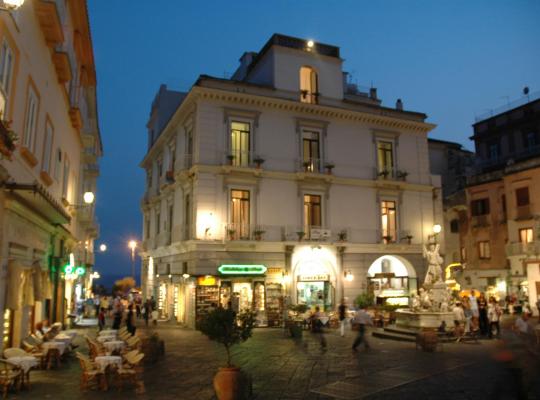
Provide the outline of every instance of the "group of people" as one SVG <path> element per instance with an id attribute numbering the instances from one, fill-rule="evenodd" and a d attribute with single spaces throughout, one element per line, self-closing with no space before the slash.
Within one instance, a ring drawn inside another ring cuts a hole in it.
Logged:
<path id="1" fill-rule="evenodd" d="M 112 329 L 119 329 L 124 318 L 126 327 L 131 334 L 134 335 L 136 330 L 135 322 L 135 318 L 144 319 L 146 327 L 149 325 L 149 320 L 152 320 L 153 325 L 157 325 L 158 315 L 158 311 L 156 306 L 156 302 L 153 296 L 145 301 L 144 303 L 136 298 L 131 300 L 122 299 L 120 296 L 116 296 L 110 304 L 107 309 L 103 303 L 107 300 L 102 300 L 98 315 L 98 322 L 99 330 L 102 330 L 105 326 L 107 316 L 112 314 L 113 320 Z"/>
<path id="2" fill-rule="evenodd" d="M 477 295 L 476 290 L 472 289 L 469 296 L 464 296 L 454 304 L 452 311 L 454 316 L 454 333 L 456 337 L 462 337 L 463 335 L 470 334 L 476 336 L 480 335 L 486 337 L 493 338 L 494 332 L 496 337 L 500 337 L 500 322 L 503 311 L 497 300 L 493 297 L 486 299 L 484 292 Z"/>

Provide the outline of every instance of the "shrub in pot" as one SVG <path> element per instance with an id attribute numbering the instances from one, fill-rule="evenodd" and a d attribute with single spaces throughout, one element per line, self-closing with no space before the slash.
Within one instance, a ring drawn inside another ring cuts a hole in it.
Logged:
<path id="1" fill-rule="evenodd" d="M 205 315 L 201 321 L 199 327 L 200 331 L 204 334 L 211 340 L 221 343 L 225 347 L 227 358 L 227 366 L 220 368 L 213 381 L 218 400 L 238 400 L 248 398 L 250 390 L 250 383 L 248 378 L 241 372 L 240 368 L 233 365 L 231 357 L 231 347 L 245 341 L 251 337 L 255 319 L 254 313 L 248 312 L 244 312 L 237 314 L 230 309 L 218 308 Z"/>

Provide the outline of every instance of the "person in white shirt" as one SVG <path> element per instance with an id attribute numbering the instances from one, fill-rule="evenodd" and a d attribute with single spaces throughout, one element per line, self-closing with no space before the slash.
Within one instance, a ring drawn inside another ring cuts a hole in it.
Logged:
<path id="1" fill-rule="evenodd" d="M 523 335 L 528 335 L 532 333 L 532 329 L 528 322 L 529 318 L 529 314 L 527 313 L 523 313 L 516 319 L 514 327 L 517 332 Z"/>
<path id="2" fill-rule="evenodd" d="M 479 309 L 476 296 L 476 293 L 474 289 L 472 289 L 471 292 L 471 294 L 469 298 L 470 304 L 470 308 L 472 312 L 472 316 L 475 318 L 478 318 L 479 316 Z"/>
<path id="3" fill-rule="evenodd" d="M 489 301 L 488 309 L 487 314 L 488 312 L 489 328 L 489 333 L 488 331 L 489 338 L 493 338 L 493 329 L 496 328 L 498 338 L 500 335 L 500 326 L 499 322 L 502 314 L 502 310 L 495 298 L 491 297 Z"/>
<path id="4" fill-rule="evenodd" d="M 370 346 L 368 342 L 365 337 L 365 329 L 366 325 L 372 326 L 373 322 L 371 316 L 363 308 L 357 311 L 353 320 L 353 324 L 358 326 L 358 334 L 352 346 L 352 351 L 357 351 L 357 347 L 363 342 L 366 350 L 370 349 Z"/>

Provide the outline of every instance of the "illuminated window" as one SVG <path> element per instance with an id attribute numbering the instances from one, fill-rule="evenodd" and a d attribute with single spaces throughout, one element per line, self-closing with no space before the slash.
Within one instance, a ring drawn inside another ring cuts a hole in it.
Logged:
<path id="1" fill-rule="evenodd" d="M 249 228 L 250 220 L 250 192 L 246 190 L 231 190 L 231 223 L 228 229 L 228 232 L 230 239 L 248 239 L 250 232 Z"/>
<path id="2" fill-rule="evenodd" d="M 479 258 L 482 259 L 487 259 L 491 258 L 490 243 L 489 241 L 480 241 L 482 242 L 478 242 L 478 250 Z"/>
<path id="3" fill-rule="evenodd" d="M 378 174 L 384 176 L 384 177 L 393 176 L 394 166 L 393 157 L 393 143 L 386 141 L 377 141 Z"/>
<path id="4" fill-rule="evenodd" d="M 397 238 L 396 208 L 396 201 L 381 201 L 381 217 L 382 237 L 385 243 L 395 242 Z"/>
<path id="5" fill-rule="evenodd" d="M 533 242 L 533 229 L 531 228 L 526 228 L 522 229 L 519 229 L 519 236 L 520 242 L 524 244 Z"/>
<path id="6" fill-rule="evenodd" d="M 309 67 L 300 67 L 300 80 L 301 102 L 316 104 L 318 103 L 318 77 L 316 72 L 313 68 Z"/>
<path id="7" fill-rule="evenodd" d="M 249 166 L 250 158 L 250 124 L 244 122 L 232 121 L 230 129 L 231 131 L 231 150 L 230 157 L 232 157 L 231 164 L 234 166 L 240 166 L 245 167 Z"/>
<path id="8" fill-rule="evenodd" d="M 309 238 L 310 228 L 318 228 L 322 226 L 321 198 L 321 196 L 319 195 L 306 194 L 304 197 L 304 232 Z"/>
<path id="9" fill-rule="evenodd" d="M 5 104 L 4 103 L 0 109 L 0 117 L 7 116 L 6 111 L 8 103 L 7 100 L 12 85 L 11 85 L 13 70 L 13 66 L 14 60 L 13 53 L 7 42 L 8 41 L 3 40 L 0 57 L 0 89 L 3 91 Z"/>
<path id="10" fill-rule="evenodd" d="M 461 262 L 466 262 L 467 260 L 467 254 L 466 249 L 465 247 L 461 247 Z"/>
<path id="11" fill-rule="evenodd" d="M 28 88 L 26 107 L 26 111 L 24 129 L 24 136 L 23 145 L 28 149 L 33 152 L 35 148 L 36 134 L 36 130 L 38 114 L 38 106 L 39 102 L 38 97 L 31 84 Z"/>
<path id="12" fill-rule="evenodd" d="M 320 172 L 320 144 L 319 139 L 320 135 L 319 132 L 306 130 L 303 130 L 302 136 L 303 150 L 303 167 L 306 172 Z"/>

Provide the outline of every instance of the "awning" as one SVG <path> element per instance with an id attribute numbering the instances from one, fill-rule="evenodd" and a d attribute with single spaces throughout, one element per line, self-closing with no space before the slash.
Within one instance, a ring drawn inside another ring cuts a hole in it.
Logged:
<path id="1" fill-rule="evenodd" d="M 35 212 L 43 217 L 53 224 L 65 224 L 70 222 L 71 218 L 61 205 L 53 198 L 43 186 L 38 183 L 29 184 L 9 183 L 5 183 L 4 188 L 10 191 L 12 196 L 29 207 Z"/>

